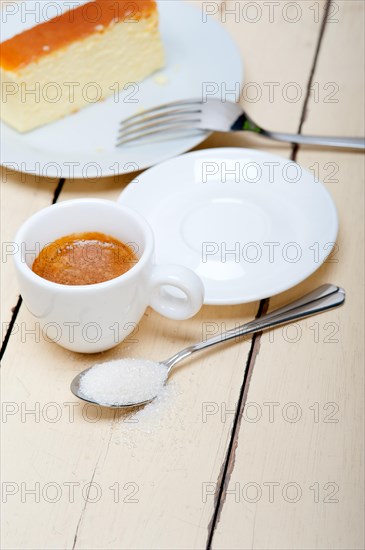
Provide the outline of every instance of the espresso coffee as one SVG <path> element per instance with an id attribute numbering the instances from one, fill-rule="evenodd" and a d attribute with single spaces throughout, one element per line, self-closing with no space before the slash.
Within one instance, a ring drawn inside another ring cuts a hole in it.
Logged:
<path id="1" fill-rule="evenodd" d="M 82 233 L 75 233 L 58 239 L 44 247 L 34 262 L 32 268 L 33 272 L 46 280 L 65 285 L 87 285 L 101 283 L 115 278 L 129 271 L 139 260 L 130 246 L 108 235 L 96 232 L 84 232 Z"/>

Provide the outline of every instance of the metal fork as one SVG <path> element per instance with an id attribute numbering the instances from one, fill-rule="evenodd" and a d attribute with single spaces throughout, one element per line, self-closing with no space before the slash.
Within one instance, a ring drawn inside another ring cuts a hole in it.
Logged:
<path id="1" fill-rule="evenodd" d="M 166 135 L 167 140 L 169 135 L 193 130 L 226 132 L 245 131 L 250 131 L 275 140 L 298 144 L 309 144 L 336 147 L 365 149 L 365 138 L 313 136 L 273 132 L 266 130 L 256 124 L 245 112 L 239 104 L 230 102 L 223 102 L 219 99 L 209 98 L 206 102 L 201 99 L 192 99 L 177 101 L 161 105 L 132 116 L 122 121 L 118 135 L 117 146 L 153 136 Z"/>

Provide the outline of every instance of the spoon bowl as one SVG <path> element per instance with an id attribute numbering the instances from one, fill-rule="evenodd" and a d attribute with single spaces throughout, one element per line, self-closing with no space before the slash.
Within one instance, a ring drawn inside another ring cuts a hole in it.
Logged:
<path id="1" fill-rule="evenodd" d="M 70 387 L 71 391 L 75 396 L 84 401 L 89 403 L 104 407 L 116 409 L 132 409 L 138 407 L 143 406 L 149 403 L 157 397 L 157 395 L 153 396 L 146 400 L 138 402 L 131 402 L 120 404 L 111 404 L 100 402 L 91 398 L 83 393 L 81 387 L 81 380 L 84 375 L 91 370 L 95 366 L 91 366 L 80 373 L 72 380 Z"/>

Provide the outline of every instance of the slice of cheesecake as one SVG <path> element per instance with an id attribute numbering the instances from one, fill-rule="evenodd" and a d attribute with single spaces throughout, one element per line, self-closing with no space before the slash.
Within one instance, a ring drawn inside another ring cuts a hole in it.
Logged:
<path id="1" fill-rule="evenodd" d="M 1 98 L 1 119 L 20 132 L 25 132 L 75 112 L 82 108 L 114 94 L 117 102 L 118 94 L 129 83 L 137 83 L 164 66 L 164 54 L 159 32 L 157 7 L 155 0 L 93 0 L 29 29 L 0 44 Z M 134 100 L 138 99 L 138 93 L 134 93 Z"/>

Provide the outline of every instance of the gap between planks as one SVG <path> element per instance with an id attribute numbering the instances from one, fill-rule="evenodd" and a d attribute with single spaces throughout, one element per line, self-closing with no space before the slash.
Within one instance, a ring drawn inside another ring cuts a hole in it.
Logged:
<path id="1" fill-rule="evenodd" d="M 222 465 L 216 486 L 217 488 L 214 497 L 214 508 L 212 516 L 208 526 L 208 531 L 206 549 L 211 550 L 215 532 L 219 522 L 221 514 L 226 498 L 226 492 L 235 463 L 235 455 L 238 444 L 238 440 L 241 422 L 248 395 L 249 387 L 253 372 L 256 360 L 260 350 L 260 344 L 262 332 L 253 335 L 247 359 L 245 370 L 234 419 L 230 438 L 225 459 Z M 325 7 L 312 64 L 309 76 L 298 128 L 298 134 L 301 134 L 306 117 L 311 90 L 326 27 L 329 12 L 332 0 L 327 0 Z M 270 299 L 260 300 L 256 320 L 267 312 L 270 303 Z M 290 158 L 295 163 L 300 146 L 293 143 Z"/>

